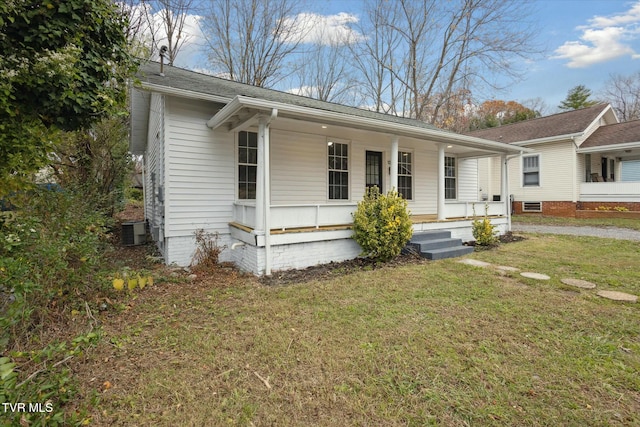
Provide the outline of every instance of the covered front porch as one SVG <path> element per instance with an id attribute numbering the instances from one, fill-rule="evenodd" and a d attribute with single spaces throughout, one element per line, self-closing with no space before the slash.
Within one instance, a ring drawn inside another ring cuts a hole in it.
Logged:
<path id="1" fill-rule="evenodd" d="M 255 196 L 236 199 L 232 206 L 232 220 L 228 225 L 235 249 L 242 247 L 243 259 L 258 259 L 258 270 L 268 275 L 272 269 L 294 268 L 358 256 L 360 249 L 351 239 L 352 215 L 368 186 L 376 185 L 384 192 L 395 188 L 408 200 L 416 231 L 449 229 L 452 235 L 465 241 L 472 240 L 471 225 L 474 213 L 479 216 L 488 215 L 502 234 L 509 230 L 509 217 L 507 163 L 508 157 L 528 149 L 442 131 L 426 125 L 406 124 L 402 118 L 372 119 L 238 96 L 210 119 L 206 125 L 215 130 L 237 133 L 254 132 L 256 144 Z M 477 159 L 496 156 L 501 160 L 500 201 L 483 202 L 479 193 Z"/>
<path id="2" fill-rule="evenodd" d="M 579 150 L 577 155 L 582 156 L 583 172 L 583 178 L 579 185 L 578 201 L 584 203 L 609 203 L 630 204 L 637 203 L 640 208 L 640 143 L 633 143 L 620 146 L 592 147 Z"/>

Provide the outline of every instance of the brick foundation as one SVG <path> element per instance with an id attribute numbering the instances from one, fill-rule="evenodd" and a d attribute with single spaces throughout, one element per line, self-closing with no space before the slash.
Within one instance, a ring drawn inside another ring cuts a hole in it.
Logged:
<path id="1" fill-rule="evenodd" d="M 575 217 L 576 213 L 576 203 L 564 201 L 542 201 L 542 212 L 522 212 L 523 202 L 521 201 L 513 201 L 513 213 L 516 214 L 549 216 L 566 217 Z"/>
<path id="2" fill-rule="evenodd" d="M 523 201 L 514 201 L 512 206 L 514 214 L 547 216 L 566 217 L 577 217 L 581 218 L 594 217 L 584 213 L 584 211 L 595 211 L 599 208 L 605 207 L 609 209 L 614 212 L 616 207 L 623 207 L 627 209 L 631 212 L 640 212 L 640 202 L 576 202 L 578 203 L 563 201 L 542 201 L 542 212 L 522 212 Z M 637 218 L 637 216 L 628 215 L 627 217 Z M 625 217 L 623 215 L 619 217 Z"/>

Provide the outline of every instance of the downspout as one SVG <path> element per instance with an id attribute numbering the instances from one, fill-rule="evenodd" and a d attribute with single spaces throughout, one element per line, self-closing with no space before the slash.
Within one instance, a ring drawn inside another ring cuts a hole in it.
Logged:
<path id="1" fill-rule="evenodd" d="M 575 140 L 575 136 L 571 136 L 571 140 L 575 148 L 574 154 L 572 157 L 572 194 L 573 202 L 577 209 L 577 203 L 579 196 L 578 196 L 580 192 L 577 173 L 578 173 L 577 156 L 577 149 L 579 148 Z"/>
<path id="2" fill-rule="evenodd" d="M 277 117 L 278 110 L 274 108 L 271 112 L 271 114 L 267 119 L 261 118 L 259 123 L 261 135 L 264 142 L 264 194 L 263 203 L 265 242 L 265 276 L 271 276 L 271 253 L 270 230 L 270 146 L 270 131 L 269 127 L 271 122 Z"/>

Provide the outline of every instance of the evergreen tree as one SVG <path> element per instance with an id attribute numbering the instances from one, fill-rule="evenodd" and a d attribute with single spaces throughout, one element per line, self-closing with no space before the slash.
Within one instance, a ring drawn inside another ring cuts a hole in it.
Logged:
<path id="1" fill-rule="evenodd" d="M 591 94 L 591 90 L 587 88 L 583 85 L 578 85 L 568 91 L 567 97 L 560 103 L 559 108 L 562 110 L 575 110 L 592 106 L 598 104 L 598 101 L 590 100 Z"/>

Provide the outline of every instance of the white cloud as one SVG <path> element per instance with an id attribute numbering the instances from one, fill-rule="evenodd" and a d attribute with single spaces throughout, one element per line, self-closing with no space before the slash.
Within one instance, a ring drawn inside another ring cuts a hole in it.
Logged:
<path id="1" fill-rule="evenodd" d="M 584 68 L 599 63 L 605 62 L 625 56 L 636 59 L 640 57 L 631 46 L 629 42 L 637 39 L 640 34 L 639 28 L 640 22 L 640 1 L 637 1 L 627 12 L 608 16 L 596 16 L 589 20 L 588 25 L 576 27 L 581 31 L 580 41 L 567 41 L 555 50 L 552 59 L 568 59 L 567 67 L 572 68 Z"/>
<path id="2" fill-rule="evenodd" d="M 313 13 L 301 13 L 292 18 L 285 19 L 285 25 L 296 28 L 301 32 L 303 38 L 302 43 L 316 43 L 328 45 L 335 44 L 348 44 L 361 40 L 364 36 L 350 26 L 358 22 L 358 17 L 352 14 L 342 12 L 334 15 L 321 15 Z"/>

